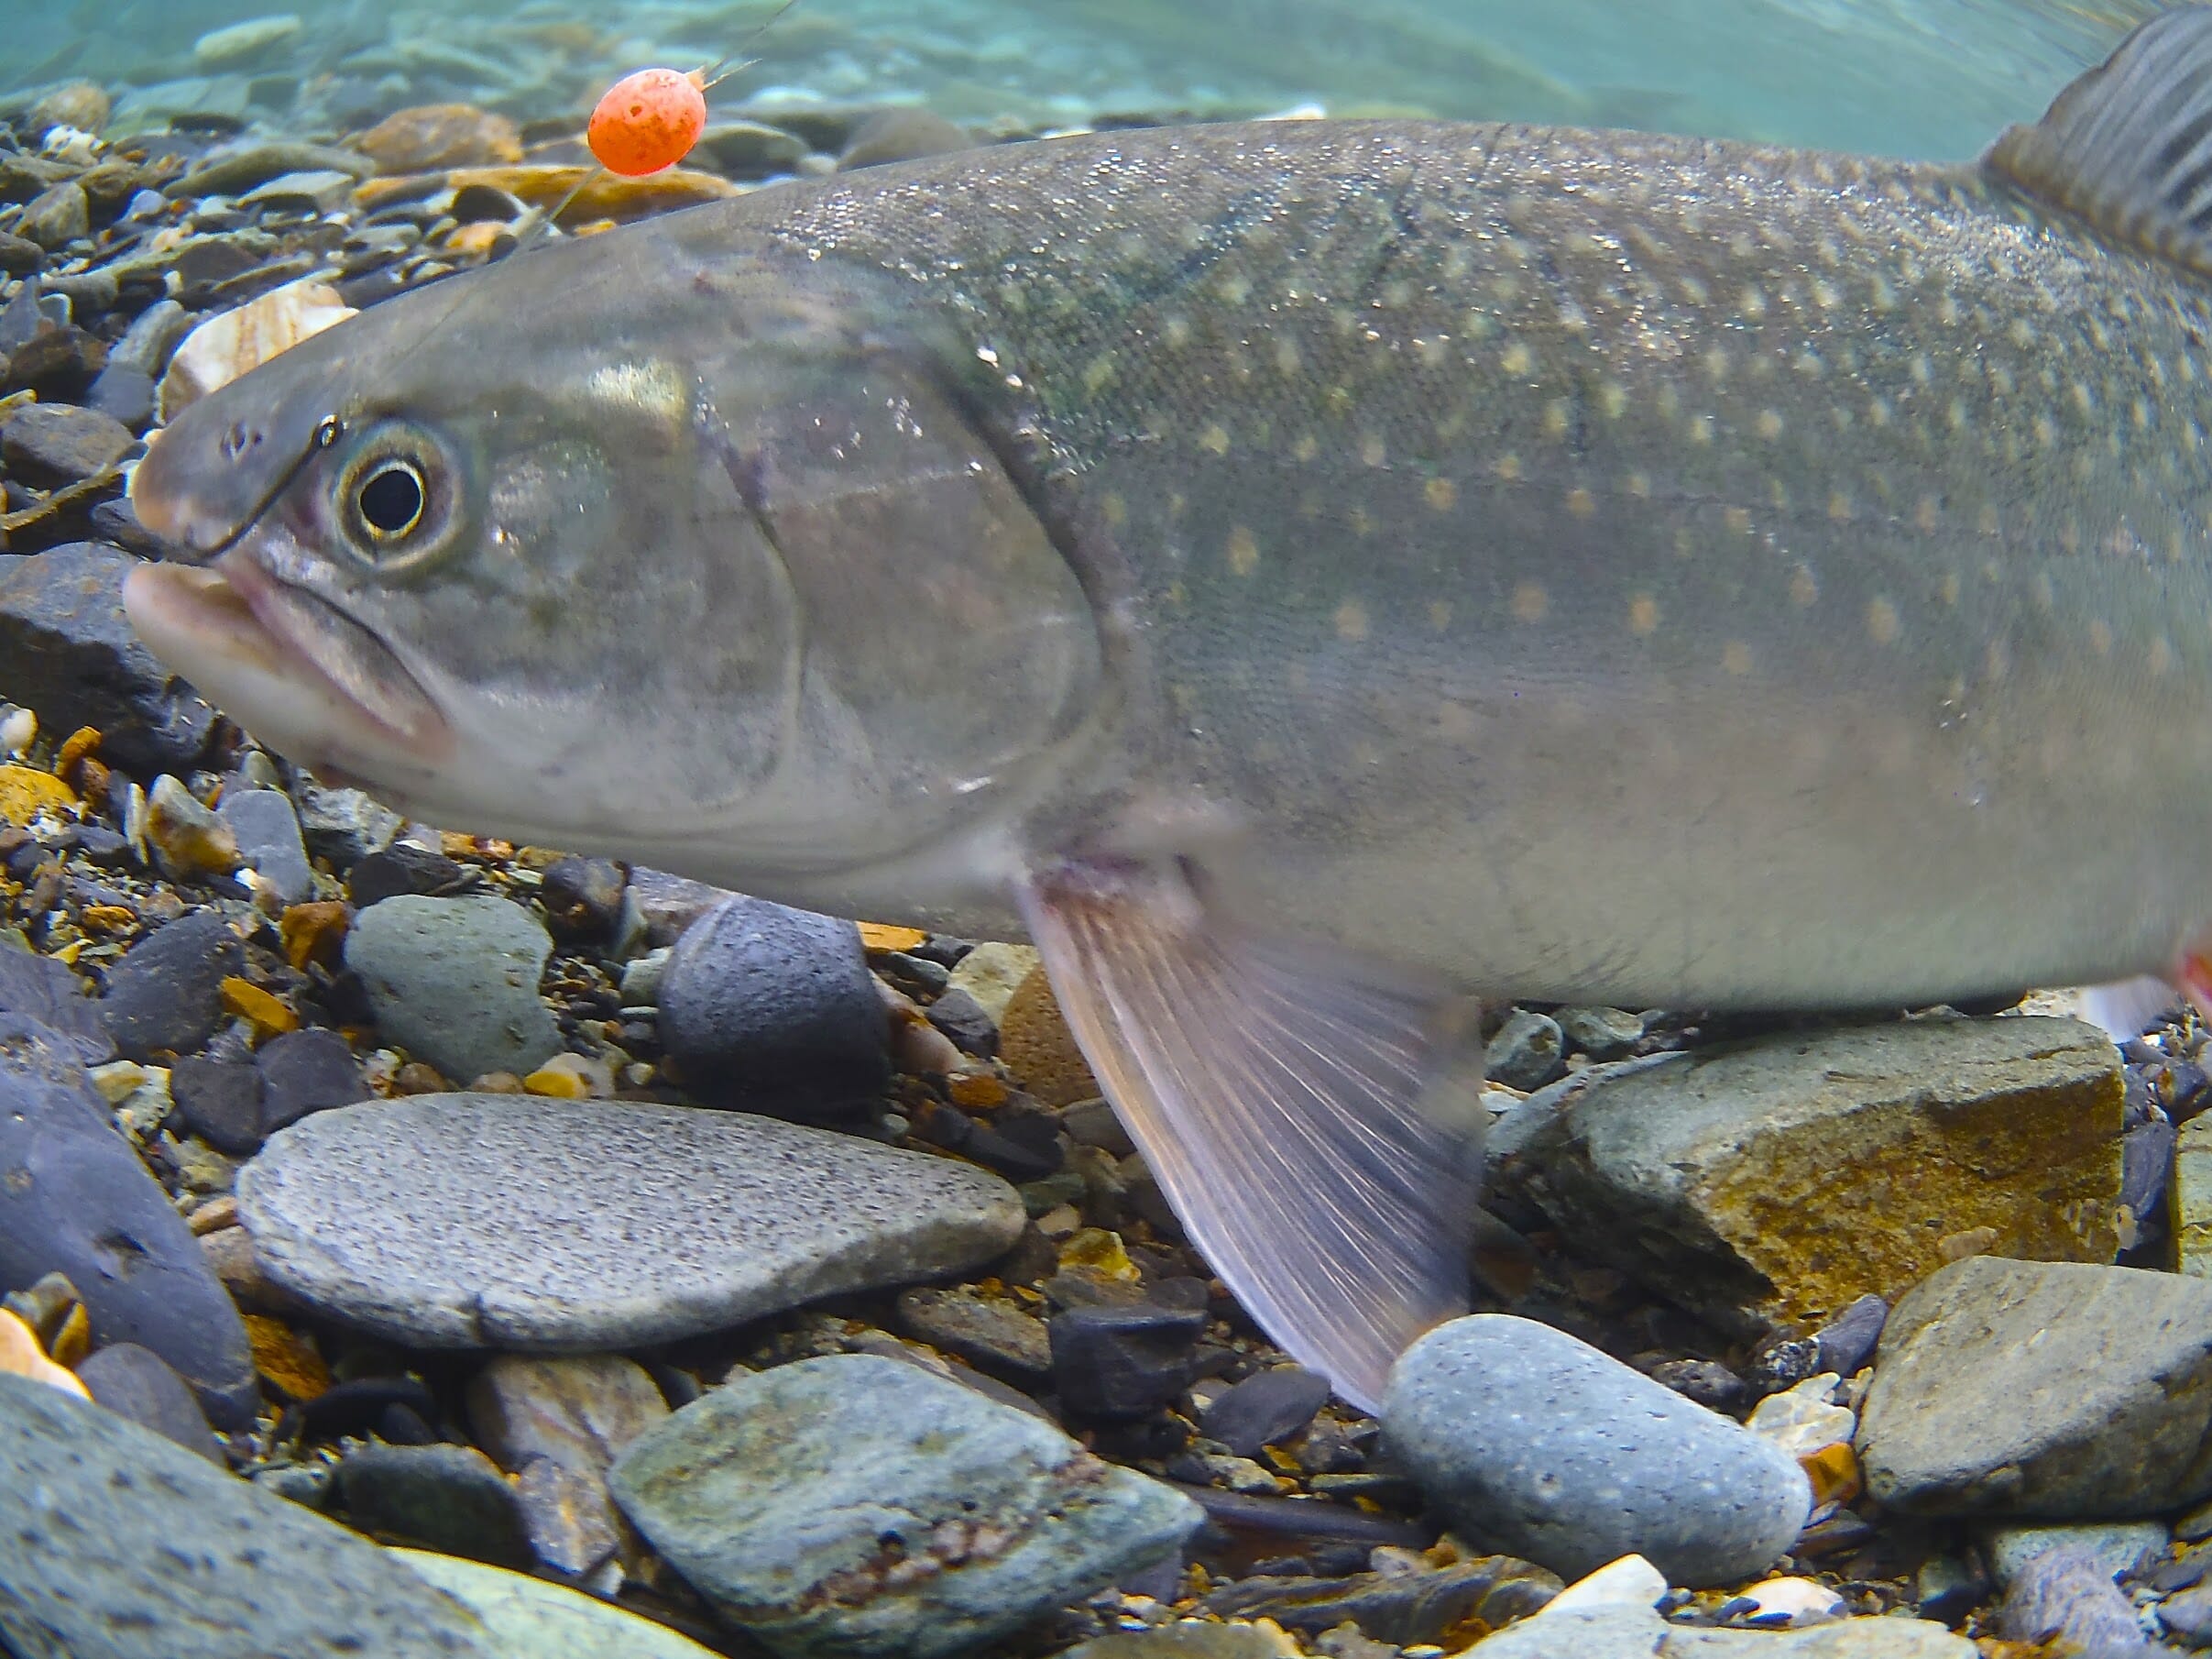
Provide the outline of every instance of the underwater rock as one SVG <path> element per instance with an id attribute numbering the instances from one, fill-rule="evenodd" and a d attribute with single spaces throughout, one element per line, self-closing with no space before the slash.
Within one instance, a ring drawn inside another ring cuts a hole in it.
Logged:
<path id="1" fill-rule="evenodd" d="M 561 1048 L 560 1033 L 538 990 L 553 941 L 530 911 L 495 894 L 435 897 L 407 894 L 361 909 L 345 940 L 345 961 L 366 989 L 382 1035 L 451 1079 L 465 1083 L 491 1072 L 528 1073 Z"/>
<path id="2" fill-rule="evenodd" d="M 598 1598 L 536 1577 L 447 1555 L 408 1549 L 389 1552 L 420 1577 L 461 1603 L 481 1621 L 498 1659 L 598 1659 L 602 1655 L 630 1659 L 718 1659 L 715 1654 L 659 1623 L 625 1611 Z"/>
<path id="3" fill-rule="evenodd" d="M 186 406 L 300 342 L 355 314 L 328 282 L 305 278 L 279 287 L 197 325 L 176 348 L 159 384 L 160 419 L 169 423 Z"/>
<path id="4" fill-rule="evenodd" d="M 402 108 L 350 140 L 353 147 L 374 161 L 380 173 L 398 174 L 520 162 L 523 153 L 519 129 L 509 117 L 466 104 L 452 103 Z"/>
<path id="5" fill-rule="evenodd" d="M 12 475 L 25 482 L 45 488 L 66 487 L 106 470 L 123 456 L 134 441 L 128 427 L 94 409 L 57 402 L 43 402 L 17 411 L 0 430 L 0 453 Z"/>

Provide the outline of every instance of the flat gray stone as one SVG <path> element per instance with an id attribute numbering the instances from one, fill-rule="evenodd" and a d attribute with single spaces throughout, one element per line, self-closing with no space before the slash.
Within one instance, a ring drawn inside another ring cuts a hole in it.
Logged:
<path id="1" fill-rule="evenodd" d="M 1765 1569 L 1788 1549 L 1807 1520 L 1812 1500 L 1806 1478 L 1787 1452 L 1561 1331 L 1511 1315 L 1477 1315 L 1451 1321 L 1422 1336 L 1394 1366 L 1382 1415 L 1393 1458 L 1420 1484 L 1432 1504 L 1468 1535 L 1549 1568 L 1571 1581 L 1630 1552 L 1646 1555 L 1673 1584 L 1698 1587 L 1738 1582 Z"/>
<path id="2" fill-rule="evenodd" d="M 1480 1659 L 1977 1659 L 1976 1644 L 1932 1621 L 1896 1617 L 1853 1618 L 1795 1632 L 1718 1630 L 1670 1625 L 1655 1611 L 1639 1608 L 1597 1607 L 1545 1612 L 1482 1641 L 1466 1653 Z"/>
<path id="3" fill-rule="evenodd" d="M 1885 1505 L 1916 1513 L 2042 1515 L 2072 1520 L 2146 1516 L 2199 1502 L 2212 1489 L 2212 1284 L 2188 1276 L 2087 1264 L 2015 1261 L 1978 1255 L 1941 1269 L 1899 1301 L 1886 1326 L 1856 1441 L 1870 1493 Z"/>
<path id="4" fill-rule="evenodd" d="M 289 797 L 278 790 L 263 788 L 235 788 L 226 791 L 216 810 L 231 831 L 245 860 L 286 905 L 302 903 L 315 895 L 314 874 L 304 846 L 300 820 Z"/>
<path id="5" fill-rule="evenodd" d="M 680 1106 L 454 1093 L 371 1102 L 317 1114 L 277 1133 L 238 1175 L 237 1198 L 259 1265 L 269 1280 L 320 1310 L 416 1346 L 611 1350 L 722 1329 L 834 1292 L 903 1283 L 973 1266 L 1011 1247 L 1025 1219 L 1018 1193 L 1000 1177 L 959 1162 L 772 1119 Z"/>
<path id="6" fill-rule="evenodd" d="M 105 1409 L 20 1377 L 0 1378 L 0 1640 L 27 1654 L 148 1659 L 490 1659 L 497 1654 L 476 1615 L 411 1573 L 393 1555 L 334 1523 L 264 1491 Z"/>
<path id="7" fill-rule="evenodd" d="M 2134 1573 L 2163 1555 L 2170 1537 L 2163 1522 L 2150 1522 L 1999 1526 L 1990 1529 L 1983 1542 L 1992 1575 L 2000 1587 L 2007 1586 L 2038 1556 L 2060 1550 L 2086 1556 L 2097 1564 L 2109 1578 Z"/>
<path id="8" fill-rule="evenodd" d="M 593 1597 L 537 1578 L 449 1555 L 409 1549 L 389 1551 L 415 1573 L 471 1610 L 486 1627 L 487 1647 L 501 1659 L 714 1659 L 713 1652 L 656 1622 L 624 1611 Z"/>
<path id="9" fill-rule="evenodd" d="M 477 894 L 442 898 L 404 893 L 360 910 L 345 941 L 345 964 L 360 976 L 383 1035 L 456 1082 L 466 1083 L 493 1071 L 527 1074 L 561 1049 L 558 1027 L 537 990 L 553 945 L 547 932 L 526 909 L 496 895 Z"/>
<path id="10" fill-rule="evenodd" d="M 741 1377 L 701 1398 L 640 1438 L 614 1466 L 609 1483 L 621 1510 L 680 1574 L 728 1617 L 793 1659 L 931 1659 L 969 1650 L 1172 1555 L 1203 1518 L 1196 1504 L 1163 1483 L 1101 1461 L 1051 1425 L 916 1367 L 869 1355 L 837 1355 Z"/>

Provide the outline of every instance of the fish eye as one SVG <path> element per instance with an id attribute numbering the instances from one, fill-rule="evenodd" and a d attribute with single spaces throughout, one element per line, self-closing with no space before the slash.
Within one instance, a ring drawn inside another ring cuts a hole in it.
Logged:
<path id="1" fill-rule="evenodd" d="M 416 569 L 443 553 L 454 543 L 457 524 L 455 468 L 445 447 L 430 433 L 407 423 L 390 422 L 371 429 L 346 449 L 335 480 L 333 505 L 344 544 L 354 557 L 381 576 Z"/>
<path id="2" fill-rule="evenodd" d="M 421 523 L 426 504 L 426 491 L 422 474 L 410 461 L 390 458 L 380 463 L 356 485 L 356 511 L 372 536 L 384 540 L 402 539 Z"/>

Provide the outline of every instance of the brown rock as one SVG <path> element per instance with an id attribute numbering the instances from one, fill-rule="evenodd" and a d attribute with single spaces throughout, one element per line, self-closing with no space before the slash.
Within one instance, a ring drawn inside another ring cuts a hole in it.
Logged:
<path id="1" fill-rule="evenodd" d="M 354 139 L 354 147 L 372 159 L 380 173 L 394 174 L 520 162 L 522 148 L 517 125 L 506 116 L 461 103 L 413 106 L 398 111 Z"/>
<path id="2" fill-rule="evenodd" d="M 90 209 L 88 196 L 81 184 L 72 180 L 49 187 L 27 204 L 16 227 L 19 235 L 50 250 L 90 234 Z"/>
<path id="3" fill-rule="evenodd" d="M 42 95 L 28 111 L 27 126 L 32 136 L 42 136 L 56 126 L 67 126 L 87 133 L 98 134 L 105 126 L 111 114 L 111 103 L 104 89 L 89 81 L 79 81 L 62 84 Z"/>
<path id="4" fill-rule="evenodd" d="M 1526 1135 L 1506 1168 L 1560 1227 L 1655 1289 L 1741 1335 L 1777 1324 L 1812 1327 L 1868 1291 L 1891 1300 L 1955 1255 L 1966 1238 L 2011 1258 L 2109 1263 L 2118 1242 L 2124 1080 L 2118 1053 L 2105 1034 L 2066 1018 L 2008 1017 L 1906 1022 L 1783 1036 L 1596 1071 L 1560 1086 L 1564 1104 Z"/>
<path id="5" fill-rule="evenodd" d="M 1006 1004 L 1000 1024 L 1000 1059 L 1031 1094 L 1051 1105 L 1063 1108 L 1102 1093 L 1057 1005 L 1045 972 L 1038 966 L 1022 980 Z"/>
<path id="6" fill-rule="evenodd" d="M 452 170 L 445 181 L 456 192 L 476 185 L 503 192 L 531 206 L 552 208 L 582 186 L 561 217 L 563 227 L 572 228 L 599 219 L 627 220 L 742 193 L 738 187 L 717 175 L 678 167 L 644 178 L 628 179 L 580 165 L 514 165 Z M 389 203 L 408 200 L 422 193 L 421 178 L 402 176 L 368 181 L 356 194 L 362 212 L 373 212 Z"/>

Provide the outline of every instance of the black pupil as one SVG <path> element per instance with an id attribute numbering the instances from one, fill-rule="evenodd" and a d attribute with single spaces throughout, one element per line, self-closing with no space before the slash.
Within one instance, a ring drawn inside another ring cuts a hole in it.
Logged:
<path id="1" fill-rule="evenodd" d="M 422 480 L 412 468 L 393 463 L 377 470 L 360 487 L 358 504 L 363 518 L 372 529 L 385 535 L 400 535 L 411 529 L 422 514 L 424 500 Z"/>

